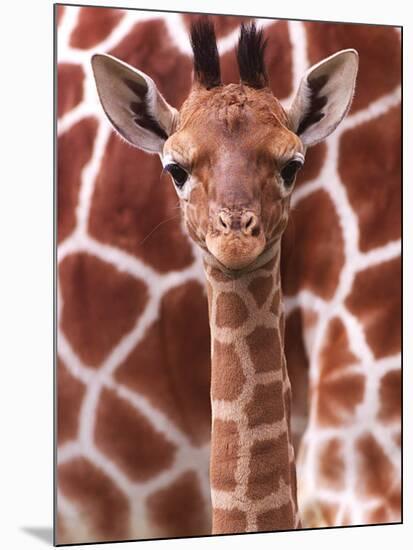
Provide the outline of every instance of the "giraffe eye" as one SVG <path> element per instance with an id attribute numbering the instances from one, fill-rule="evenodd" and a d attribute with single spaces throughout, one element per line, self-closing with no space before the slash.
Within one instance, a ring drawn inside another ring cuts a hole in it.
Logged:
<path id="1" fill-rule="evenodd" d="M 182 167 L 175 163 L 171 163 L 166 165 L 164 169 L 171 174 L 177 188 L 182 189 L 188 178 L 188 173 Z"/>
<path id="2" fill-rule="evenodd" d="M 284 180 L 284 184 L 288 187 L 292 185 L 298 171 L 302 167 L 303 163 L 301 160 L 295 159 L 290 161 L 282 168 L 281 172 L 281 176 Z"/>

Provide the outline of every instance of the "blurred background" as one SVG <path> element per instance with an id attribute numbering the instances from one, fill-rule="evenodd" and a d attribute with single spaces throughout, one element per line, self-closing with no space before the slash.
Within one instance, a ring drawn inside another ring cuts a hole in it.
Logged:
<path id="1" fill-rule="evenodd" d="M 56 6 L 57 54 L 58 177 L 57 182 L 58 296 L 57 419 L 57 543 L 69 543 L 196 535 L 210 533 L 208 465 L 210 420 L 209 397 L 209 334 L 206 297 L 200 255 L 183 231 L 175 192 L 167 176 L 162 176 L 160 160 L 131 147 L 114 134 L 100 106 L 89 62 L 93 53 L 109 53 L 149 74 L 169 103 L 178 109 L 190 90 L 192 69 L 188 30 L 196 15 L 102 8 Z M 298 463 L 299 496 L 304 525 L 315 526 L 393 522 L 400 520 L 400 209 L 401 205 L 400 30 L 395 27 L 258 19 L 268 39 L 266 59 L 272 92 L 286 105 L 291 101 L 304 71 L 312 64 L 341 49 L 352 47 L 359 51 L 360 66 L 354 102 L 347 119 L 327 141 L 309 150 L 294 192 L 292 216 L 283 241 L 282 273 L 286 312 L 286 354 L 293 390 L 293 427 Z M 214 16 L 224 82 L 238 82 L 235 50 L 240 22 L 251 18 Z"/>

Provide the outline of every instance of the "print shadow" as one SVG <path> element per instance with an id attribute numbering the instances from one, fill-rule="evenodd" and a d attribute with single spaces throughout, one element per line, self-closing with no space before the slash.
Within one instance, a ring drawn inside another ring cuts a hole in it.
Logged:
<path id="1" fill-rule="evenodd" d="M 22 527 L 21 530 L 26 533 L 47 543 L 50 545 L 53 545 L 53 527 Z"/>

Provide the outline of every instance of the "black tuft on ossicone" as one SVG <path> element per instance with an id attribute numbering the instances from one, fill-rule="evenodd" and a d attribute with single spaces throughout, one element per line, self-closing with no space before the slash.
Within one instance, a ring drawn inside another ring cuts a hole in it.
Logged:
<path id="1" fill-rule="evenodd" d="M 265 67 L 264 58 L 265 50 L 267 41 L 263 37 L 263 33 L 262 29 L 258 30 L 254 22 L 248 25 L 241 24 L 240 36 L 238 41 L 237 56 L 241 81 L 249 86 L 257 89 L 266 87 L 268 84 L 268 79 Z"/>
<path id="2" fill-rule="evenodd" d="M 208 18 L 204 17 L 193 23 L 191 27 L 191 42 L 194 58 L 194 66 L 195 80 L 208 89 L 221 85 L 221 80 L 219 56 L 216 41 L 216 37 L 213 23 Z"/>

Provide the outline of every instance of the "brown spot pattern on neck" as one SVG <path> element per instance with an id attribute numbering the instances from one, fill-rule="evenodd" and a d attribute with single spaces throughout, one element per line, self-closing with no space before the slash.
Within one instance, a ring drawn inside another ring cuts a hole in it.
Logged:
<path id="1" fill-rule="evenodd" d="M 299 525 L 296 494 L 295 463 L 290 430 L 290 407 L 291 393 L 283 349 L 282 324 L 282 305 L 280 298 L 279 254 L 277 254 L 270 271 L 265 267 L 249 273 L 232 277 L 206 263 L 205 268 L 208 284 L 212 354 L 211 377 L 212 429 L 210 471 L 213 518 L 212 532 L 216 534 L 291 529 Z"/>

